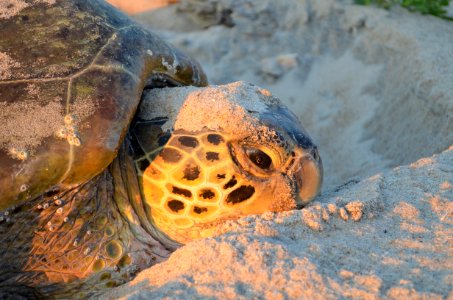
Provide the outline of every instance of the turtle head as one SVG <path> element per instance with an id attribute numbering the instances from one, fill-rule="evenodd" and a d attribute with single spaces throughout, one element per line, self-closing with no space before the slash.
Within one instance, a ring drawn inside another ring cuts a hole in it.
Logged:
<path id="1" fill-rule="evenodd" d="M 131 130 L 135 147 L 135 164 L 138 171 L 144 205 L 147 217 L 156 229 L 177 242 L 184 243 L 197 238 L 210 236 L 223 221 L 268 211 L 283 211 L 298 208 L 312 200 L 319 192 L 322 181 L 322 164 L 317 148 L 294 115 L 266 90 L 239 82 L 223 86 L 200 88 L 178 88 L 153 90 L 145 97 L 138 113 L 138 117 Z"/>

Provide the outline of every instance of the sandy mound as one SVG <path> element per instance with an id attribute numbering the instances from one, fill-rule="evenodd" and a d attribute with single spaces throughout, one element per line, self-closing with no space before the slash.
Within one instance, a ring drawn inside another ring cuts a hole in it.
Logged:
<path id="1" fill-rule="evenodd" d="M 453 296 L 453 212 L 453 148 L 433 157 L 453 144 L 453 23 L 432 17 L 413 14 L 401 9 L 391 11 L 355 6 L 328 0 L 305 1 L 239 0 L 192 1 L 137 16 L 140 21 L 146 23 L 168 40 L 201 61 L 212 83 L 221 84 L 239 80 L 252 82 L 269 90 L 295 111 L 308 131 L 318 143 L 324 163 L 326 182 L 323 195 L 304 210 L 250 217 L 225 225 L 223 235 L 189 244 L 179 249 L 165 262 L 142 272 L 134 281 L 114 290 L 106 297 L 188 299 L 327 299 L 338 298 L 373 299 L 383 297 L 391 299 L 439 299 Z"/>

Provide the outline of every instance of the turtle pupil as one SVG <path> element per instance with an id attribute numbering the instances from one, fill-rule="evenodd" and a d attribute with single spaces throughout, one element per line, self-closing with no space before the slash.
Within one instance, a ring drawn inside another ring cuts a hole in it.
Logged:
<path id="1" fill-rule="evenodd" d="M 252 148 L 246 150 L 246 153 L 249 158 L 255 165 L 264 170 L 268 170 L 271 166 L 272 162 L 272 160 L 267 154 L 262 151 L 258 149 Z"/>

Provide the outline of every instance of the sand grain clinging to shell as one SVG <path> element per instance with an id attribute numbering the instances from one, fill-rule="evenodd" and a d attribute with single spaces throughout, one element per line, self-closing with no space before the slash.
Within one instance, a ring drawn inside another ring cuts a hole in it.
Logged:
<path id="1" fill-rule="evenodd" d="M 28 2 L 21 0 L 4 0 L 0 1 L 0 19 L 8 19 L 16 15 L 22 11 L 24 9 L 32 5 L 37 4 L 43 3 L 44 4 L 50 5 L 54 4 L 56 0 L 38 0 L 30 1 L 33 3 L 31 4 Z"/>
<path id="2" fill-rule="evenodd" d="M 6 80 L 11 78 L 12 76 L 12 69 L 20 67 L 20 63 L 16 61 L 12 58 L 6 53 L 4 52 L 0 52 L 0 80 Z"/>
<path id="3" fill-rule="evenodd" d="M 34 101 L 18 102 L 10 104 L 4 102 L 0 102 L 0 147 L 6 150 L 19 149 L 33 152 L 33 149 L 41 144 L 44 139 L 53 135 L 63 123 L 64 113 L 64 108 L 61 99 L 57 98 L 52 101 L 44 105 Z"/>

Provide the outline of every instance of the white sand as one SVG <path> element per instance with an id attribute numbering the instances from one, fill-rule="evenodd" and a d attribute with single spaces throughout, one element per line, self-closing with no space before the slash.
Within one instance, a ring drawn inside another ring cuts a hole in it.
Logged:
<path id="1" fill-rule="evenodd" d="M 303 211 L 255 216 L 225 225 L 225 233 L 215 238 L 197 241 L 180 248 L 165 262 L 142 272 L 134 281 L 114 290 L 108 297 L 186 299 L 321 299 L 342 298 L 365 299 L 430 299 L 453 298 L 453 148 L 437 155 L 453 144 L 453 23 L 432 17 L 413 14 L 401 9 L 390 11 L 349 5 L 327 0 L 306 1 L 238 0 L 187 1 L 177 5 L 136 17 L 160 32 L 162 36 L 201 61 L 212 83 L 221 84 L 239 80 L 252 82 L 269 90 L 293 109 L 319 145 L 325 168 L 325 184 L 322 196 Z"/>

